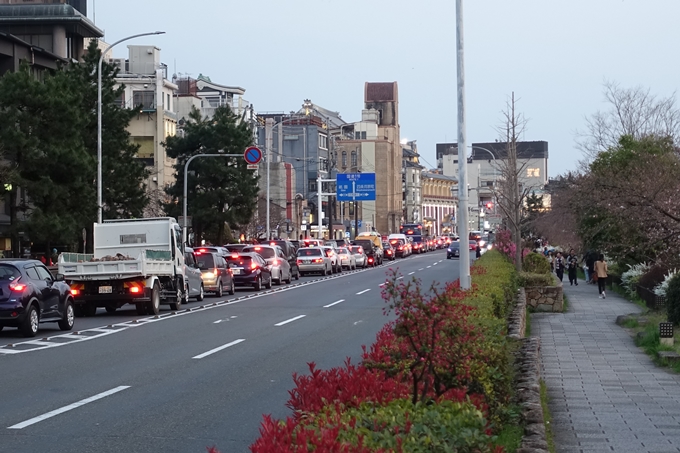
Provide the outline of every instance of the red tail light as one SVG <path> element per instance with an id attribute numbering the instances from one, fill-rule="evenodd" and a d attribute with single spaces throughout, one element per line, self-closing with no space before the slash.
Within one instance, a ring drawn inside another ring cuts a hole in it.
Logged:
<path id="1" fill-rule="evenodd" d="M 23 292 L 27 287 L 27 285 L 19 282 L 17 278 L 17 280 L 13 282 L 9 285 L 10 290 L 14 291 L 15 292 Z"/>
<path id="2" fill-rule="evenodd" d="M 254 263 L 252 263 L 251 266 L 251 270 L 255 270 L 259 267 L 258 264 Z"/>
<path id="3" fill-rule="evenodd" d="M 141 288 L 136 286 L 132 286 L 134 287 L 130 287 L 130 293 L 139 293 L 141 292 Z"/>
<path id="4" fill-rule="evenodd" d="M 78 289 L 71 289 L 71 293 L 73 296 L 77 296 L 80 292 Z"/>
<path id="5" fill-rule="evenodd" d="M 276 266 L 279 265 L 278 259 L 277 261 L 276 259 L 272 261 L 272 265 Z"/>
<path id="6" fill-rule="evenodd" d="M 323 259 L 321 258 L 317 258 L 312 261 L 315 263 L 322 263 L 323 261 Z"/>
<path id="7" fill-rule="evenodd" d="M 369 257 L 368 260 L 369 262 L 373 262 L 373 258 L 371 257 Z"/>

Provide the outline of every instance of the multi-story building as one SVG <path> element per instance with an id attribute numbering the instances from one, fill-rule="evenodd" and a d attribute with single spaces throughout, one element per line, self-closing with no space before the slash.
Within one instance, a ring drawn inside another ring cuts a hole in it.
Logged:
<path id="1" fill-rule="evenodd" d="M 414 222 L 418 222 L 422 220 L 422 204 L 421 181 L 421 174 L 424 168 L 419 162 L 420 156 L 417 150 L 416 140 L 402 143 L 402 171 L 403 211 L 402 222 L 409 223 Z"/>
<path id="2" fill-rule="evenodd" d="M 402 162 L 402 146 L 400 142 L 400 131 L 398 117 L 398 88 L 396 82 L 380 83 L 366 82 L 364 92 L 365 104 L 361 121 L 340 129 L 341 133 L 337 136 L 336 145 L 340 153 L 345 152 L 350 158 L 349 165 L 339 165 L 338 171 L 376 173 L 376 201 L 368 201 L 358 202 L 358 217 L 361 221 L 360 231 L 374 230 L 383 234 L 398 233 L 403 213 Z M 346 222 L 351 222 L 352 209 L 344 209 Z"/>
<path id="3" fill-rule="evenodd" d="M 488 142 L 486 143 L 473 143 L 468 151 L 467 174 L 469 202 L 469 218 L 470 228 L 477 229 L 481 226 L 488 229 L 501 222 L 501 213 L 497 206 L 495 191 L 500 190 L 498 182 L 503 176 L 503 172 L 507 158 L 507 144 L 503 142 Z M 519 141 L 517 145 L 517 165 L 521 173 L 519 177 L 521 189 L 535 192 L 538 195 L 544 195 L 544 188 L 548 181 L 548 141 Z M 458 177 L 458 149 L 456 143 L 441 143 L 436 145 L 436 150 L 438 167 L 444 175 Z M 480 213 L 485 213 L 484 218 L 480 220 Z M 485 208 L 488 204 L 492 208 Z"/>
<path id="4" fill-rule="evenodd" d="M 457 178 L 452 176 L 447 176 L 437 172 L 431 171 L 423 171 L 421 175 L 423 200 L 422 205 L 423 216 L 422 221 L 424 229 L 429 235 L 438 235 L 452 233 L 456 232 L 455 222 L 456 216 L 457 194 Z"/>
<path id="5" fill-rule="evenodd" d="M 174 93 L 179 87 L 168 79 L 166 65 L 160 62 L 160 48 L 148 45 L 129 45 L 129 59 L 110 58 L 109 62 L 119 67 L 119 72 L 116 78 L 117 83 L 124 85 L 124 91 L 116 103 L 123 108 L 139 108 L 137 115 L 131 120 L 128 129 L 133 143 L 139 145 L 138 155 L 150 172 L 150 178 L 146 181 L 150 202 L 145 215 L 158 216 L 164 213 L 162 206 L 168 200 L 164 189 L 175 182 L 175 159 L 168 157 L 163 144 L 168 136 L 176 135 L 178 118 L 175 108 Z"/>
<path id="6" fill-rule="evenodd" d="M 228 86 L 215 83 L 208 77 L 201 74 L 196 79 L 186 76 L 173 75 L 173 83 L 177 85 L 178 89 L 175 94 L 176 110 L 179 120 L 179 131 L 189 117 L 190 113 L 194 107 L 199 110 L 203 118 L 211 118 L 217 108 L 227 106 L 238 116 L 245 121 L 253 121 L 252 105 L 244 99 L 245 89 L 237 86 Z"/>

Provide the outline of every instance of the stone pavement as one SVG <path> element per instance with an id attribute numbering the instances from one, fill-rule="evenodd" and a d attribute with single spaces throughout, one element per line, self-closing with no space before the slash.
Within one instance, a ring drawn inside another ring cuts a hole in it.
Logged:
<path id="1" fill-rule="evenodd" d="M 617 316 L 641 311 L 638 306 L 609 291 L 606 299 L 599 299 L 597 285 L 589 285 L 581 280 L 578 286 L 570 286 L 567 278 L 564 293 L 568 299 L 568 311 L 562 314 L 536 313 L 531 316 L 531 335 L 541 337 L 542 377 L 547 385 L 555 444 L 558 453 L 586 452 L 680 452 L 680 377 L 665 369 L 656 367 L 650 358 L 635 346 L 633 338 L 621 327 L 614 324 Z"/>

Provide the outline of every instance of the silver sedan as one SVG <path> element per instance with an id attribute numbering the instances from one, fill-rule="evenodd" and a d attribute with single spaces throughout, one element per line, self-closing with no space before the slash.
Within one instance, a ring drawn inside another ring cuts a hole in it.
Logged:
<path id="1" fill-rule="evenodd" d="M 368 259 L 363 249 L 363 247 L 359 246 L 351 246 L 347 249 L 351 252 L 355 259 L 355 263 L 357 267 L 367 268 L 368 264 Z"/>
<path id="2" fill-rule="evenodd" d="M 341 247 L 343 248 L 339 248 L 337 254 L 340 261 L 341 266 L 350 270 L 354 270 L 357 268 L 357 264 L 355 256 L 345 247 Z"/>

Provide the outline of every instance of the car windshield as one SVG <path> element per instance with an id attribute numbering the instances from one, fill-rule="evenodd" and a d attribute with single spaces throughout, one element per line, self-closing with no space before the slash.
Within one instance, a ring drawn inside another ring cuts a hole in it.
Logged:
<path id="1" fill-rule="evenodd" d="M 204 270 L 211 269 L 215 267 L 215 263 L 214 258 L 212 254 L 196 254 L 196 260 L 198 264 L 199 269 Z"/>
<path id="2" fill-rule="evenodd" d="M 363 254 L 363 248 L 359 246 L 352 246 L 354 247 L 350 247 L 350 251 L 354 254 Z"/>
<path id="3" fill-rule="evenodd" d="M 242 251 L 247 252 L 254 252 L 260 254 L 263 258 L 267 259 L 268 258 L 274 258 L 276 255 L 274 249 L 265 247 L 252 247 L 250 248 L 246 248 Z"/>
<path id="4" fill-rule="evenodd" d="M 450 244 L 450 248 L 454 249 L 455 248 L 459 248 L 459 242 L 453 242 Z"/>
<path id="5" fill-rule="evenodd" d="M 13 266 L 9 265 L 0 265 L 0 281 L 11 281 L 21 276 L 20 271 Z"/>
<path id="6" fill-rule="evenodd" d="M 350 253 L 349 252 L 346 248 L 341 248 L 338 250 L 338 254 L 342 254 L 346 255 Z"/>
<path id="7" fill-rule="evenodd" d="M 422 236 L 412 236 L 412 239 L 414 243 L 418 243 L 423 242 L 423 240 Z"/>
<path id="8" fill-rule="evenodd" d="M 309 248 L 307 249 L 302 249 L 298 250 L 298 255 L 299 257 L 312 256 L 321 256 L 322 254 L 321 250 L 319 249 L 313 248 Z"/>

